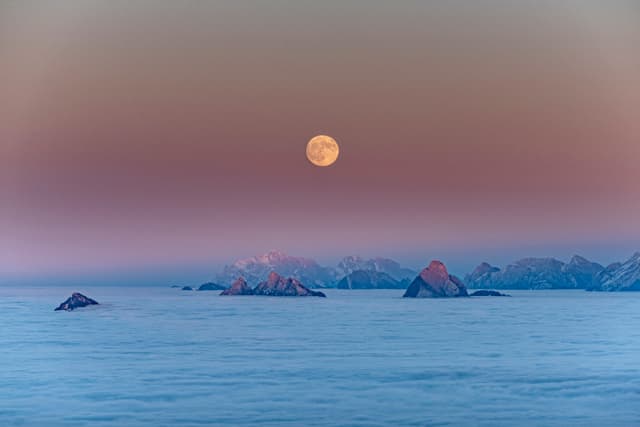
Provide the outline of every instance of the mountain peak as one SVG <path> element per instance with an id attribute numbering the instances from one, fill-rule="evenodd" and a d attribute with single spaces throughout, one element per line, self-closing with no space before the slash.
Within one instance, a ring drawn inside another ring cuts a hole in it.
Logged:
<path id="1" fill-rule="evenodd" d="M 258 258 L 260 258 L 271 261 L 280 261 L 289 258 L 289 256 L 284 252 L 276 250 L 271 250 L 265 254 L 260 257 Z"/>
<path id="2" fill-rule="evenodd" d="M 370 271 L 382 273 L 386 273 L 394 279 L 399 281 L 405 279 L 409 279 L 416 276 L 417 272 L 407 268 L 403 267 L 397 262 L 391 259 L 382 257 L 377 257 L 370 259 L 364 259 L 362 256 L 352 255 L 343 258 L 337 266 L 336 271 L 337 278 L 345 277 L 357 271 Z"/>
<path id="3" fill-rule="evenodd" d="M 455 276 L 449 275 L 445 265 L 440 261 L 434 260 L 419 274 L 409 286 L 403 297 L 420 298 L 462 297 L 468 296 L 465 285 Z"/>
<path id="4" fill-rule="evenodd" d="M 590 262 L 590 261 L 583 257 L 579 255 L 575 255 L 571 258 L 570 263 L 571 264 L 589 264 Z"/>
<path id="5" fill-rule="evenodd" d="M 273 271 L 272 270 L 269 274 L 267 281 L 269 284 L 273 284 L 277 282 L 281 279 L 281 277 L 277 272 Z"/>
<path id="6" fill-rule="evenodd" d="M 483 262 L 477 266 L 474 271 L 474 273 L 480 275 L 493 272 L 496 272 L 500 270 L 498 267 L 493 266 L 487 262 Z"/>
<path id="7" fill-rule="evenodd" d="M 445 282 L 449 279 L 449 275 L 446 267 L 442 261 L 434 260 L 430 262 L 429 266 L 420 272 L 420 277 L 426 282 L 432 284 L 440 284 Z"/>

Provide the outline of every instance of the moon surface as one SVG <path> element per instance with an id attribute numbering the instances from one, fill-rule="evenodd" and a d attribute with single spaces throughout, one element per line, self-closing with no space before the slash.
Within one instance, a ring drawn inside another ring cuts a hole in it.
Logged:
<path id="1" fill-rule="evenodd" d="M 312 138 L 308 143 L 306 149 L 306 154 L 309 161 L 316 166 L 323 167 L 329 166 L 337 160 L 339 153 L 339 146 L 335 139 L 326 135 L 319 135 Z"/>

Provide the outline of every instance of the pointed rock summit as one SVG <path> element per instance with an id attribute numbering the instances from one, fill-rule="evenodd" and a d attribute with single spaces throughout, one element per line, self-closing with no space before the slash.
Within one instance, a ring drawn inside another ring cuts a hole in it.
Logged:
<path id="1" fill-rule="evenodd" d="M 592 262 L 583 257 L 575 254 L 571 259 L 569 263 L 563 266 L 562 272 L 572 278 L 575 283 L 576 288 L 584 289 L 591 287 L 595 279 L 595 278 L 606 268 L 598 263 Z"/>
<path id="2" fill-rule="evenodd" d="M 481 283 L 484 281 L 489 281 L 492 274 L 500 271 L 500 268 L 493 266 L 486 262 L 483 262 L 478 266 L 469 274 L 465 277 L 465 281 L 467 284 L 472 283 Z"/>
<path id="3" fill-rule="evenodd" d="M 98 302 L 79 293 L 75 292 L 72 296 L 58 306 L 54 311 L 62 311 L 60 310 L 68 311 L 72 311 L 72 310 L 90 305 L 98 305 Z"/>
<path id="4" fill-rule="evenodd" d="M 466 288 L 462 281 L 458 278 L 449 274 L 444 264 L 439 261 L 432 261 L 428 267 L 423 270 L 413 281 L 407 289 L 403 297 L 418 298 L 432 298 L 463 297 L 468 296 Z"/>
<path id="5" fill-rule="evenodd" d="M 230 288 L 224 290 L 220 295 L 254 295 L 253 289 L 249 286 L 243 277 L 240 277 L 234 281 Z"/>
<path id="6" fill-rule="evenodd" d="M 311 290 L 307 288 L 299 281 L 293 278 L 285 278 L 273 271 L 269 275 L 267 281 L 264 281 L 257 285 L 253 290 L 255 295 L 275 296 L 310 296 L 327 297 L 324 293 Z"/>

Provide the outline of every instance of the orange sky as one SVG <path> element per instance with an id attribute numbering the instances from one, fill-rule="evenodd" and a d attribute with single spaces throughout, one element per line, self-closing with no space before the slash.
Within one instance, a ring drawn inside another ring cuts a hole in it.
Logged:
<path id="1" fill-rule="evenodd" d="M 602 246 L 621 253 L 640 243 L 640 119 L 640 7 L 633 1 L 505 2 L 455 2 L 435 4 L 354 0 L 343 2 L 274 1 L 254 2 L 2 2 L 0 15 L 0 274 L 25 274 L 196 262 L 215 265 L 274 248 L 328 260 L 351 253 L 405 257 L 418 264 L 443 252 L 460 261 L 460 268 L 480 262 L 486 252 L 501 260 L 513 253 L 513 247 L 561 257 L 567 251 L 602 255 Z M 303 158 L 307 139 L 319 133 L 333 135 L 341 145 L 341 158 L 329 169 L 314 168 Z"/>

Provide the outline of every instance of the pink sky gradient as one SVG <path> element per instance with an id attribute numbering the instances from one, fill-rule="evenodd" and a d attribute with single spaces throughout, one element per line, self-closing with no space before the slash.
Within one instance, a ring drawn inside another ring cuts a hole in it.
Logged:
<path id="1" fill-rule="evenodd" d="M 134 2 L 4 2 L 0 12 L 0 274 L 23 275 L 204 262 L 217 265 L 274 248 L 327 260 L 353 253 L 407 257 L 417 263 L 439 254 L 466 254 L 477 262 L 487 253 L 509 256 L 514 248 L 533 248 L 552 256 L 557 247 L 580 253 L 602 254 L 600 246 L 623 252 L 640 242 L 640 7 L 633 1 L 505 2 L 399 3 L 357 0 L 344 2 Z M 319 133 L 331 135 L 341 144 L 341 158 L 331 168 L 314 168 L 303 156 L 308 139 Z"/>

